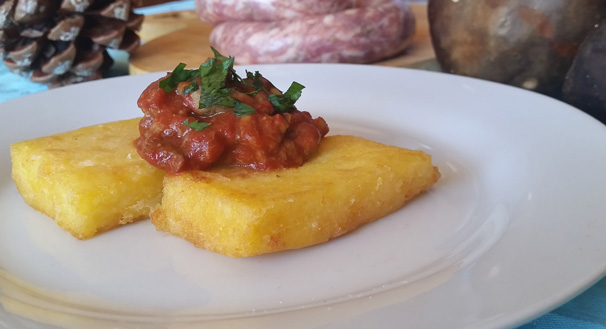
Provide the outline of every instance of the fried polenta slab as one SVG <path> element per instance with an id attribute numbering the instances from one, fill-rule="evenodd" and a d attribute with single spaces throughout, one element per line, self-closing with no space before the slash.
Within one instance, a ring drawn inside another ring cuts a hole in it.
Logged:
<path id="1" fill-rule="evenodd" d="M 133 144 L 138 135 L 138 123 L 140 119 L 132 119 L 91 126 L 64 133 L 16 143 L 11 145 L 10 152 L 12 160 L 12 177 L 24 201 L 33 208 L 52 218 L 59 226 L 79 239 L 88 239 L 100 233 L 140 219 L 148 218 L 150 210 L 160 201 L 164 172 L 155 168 L 139 157 Z"/>
<path id="2" fill-rule="evenodd" d="M 165 176 L 162 205 L 152 212 L 151 219 L 157 229 L 182 238 L 201 248 L 233 257 L 244 257 L 304 247 L 322 243 L 351 231 L 363 224 L 374 221 L 397 210 L 414 197 L 430 188 L 441 177 L 438 169 L 432 165 L 431 157 L 427 153 L 384 145 L 353 136 L 330 136 L 322 142 L 316 155 L 301 167 L 276 171 L 258 172 L 241 169 L 206 171 L 189 171 Z"/>

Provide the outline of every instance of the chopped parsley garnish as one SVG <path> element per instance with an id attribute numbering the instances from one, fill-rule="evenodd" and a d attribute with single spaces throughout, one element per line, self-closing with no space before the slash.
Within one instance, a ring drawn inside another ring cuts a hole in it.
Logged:
<path id="1" fill-rule="evenodd" d="M 236 100 L 231 96 L 231 89 L 232 85 L 242 84 L 254 90 L 247 95 L 254 95 L 266 90 L 262 80 L 262 76 L 258 71 L 252 72 L 246 71 L 246 78 L 252 80 L 252 83 L 244 80 L 237 74 L 233 67 L 235 58 L 222 55 L 215 49 L 211 47 L 215 57 L 205 62 L 197 69 L 186 69 L 186 64 L 181 63 L 173 70 L 169 76 L 159 82 L 159 86 L 164 92 L 171 93 L 183 82 L 189 82 L 181 91 L 184 96 L 200 89 L 201 94 L 198 108 L 202 109 L 212 106 L 218 106 L 233 107 L 235 116 L 242 117 L 255 113 L 254 108 Z M 304 86 L 294 81 L 286 92 L 280 95 L 270 94 L 268 99 L 277 112 L 284 112 L 292 108 L 301 95 Z M 211 124 L 197 121 L 190 123 L 186 119 L 182 123 L 200 132 Z"/>
<path id="2" fill-rule="evenodd" d="M 174 91 L 179 83 L 185 81 L 191 81 L 195 79 L 198 74 L 195 70 L 189 70 L 185 69 L 186 64 L 180 63 L 172 72 L 168 78 L 164 79 L 159 82 L 159 87 L 163 89 L 165 92 L 169 93 Z"/>
<path id="3" fill-rule="evenodd" d="M 198 122 L 200 121 L 196 120 L 190 123 L 189 124 L 188 119 L 185 120 L 181 123 L 197 131 L 202 131 L 208 127 L 209 125 L 210 127 L 210 123 L 202 122 Z"/>
<path id="4" fill-rule="evenodd" d="M 269 100 L 277 111 L 283 112 L 294 106 L 295 102 L 301 97 L 302 91 L 305 87 L 297 82 L 292 82 L 291 86 L 290 86 L 286 92 L 280 95 L 272 94 L 269 95 Z"/>
<path id="5" fill-rule="evenodd" d="M 242 117 L 255 113 L 255 112 L 254 108 L 244 103 L 238 102 L 236 100 L 236 103 L 234 107 L 234 114 L 239 117 Z"/>
<path id="6" fill-rule="evenodd" d="M 221 54 L 213 47 L 211 47 L 211 51 L 212 50 L 214 55 L 217 60 L 221 61 L 225 61 L 232 57 L 227 57 Z"/>
<path id="7" fill-rule="evenodd" d="M 260 79 L 263 76 L 259 73 L 260 72 L 256 70 L 254 74 L 248 71 L 246 71 L 247 77 L 248 78 L 254 81 L 251 87 L 255 88 L 255 91 L 250 94 L 255 94 L 261 91 L 265 90 L 265 86 L 263 84 Z"/>
<path id="8" fill-rule="evenodd" d="M 201 86 L 202 94 L 200 99 L 199 108 L 203 108 L 215 105 L 234 107 L 235 105 L 235 100 L 230 95 L 230 88 L 226 87 L 226 82 L 229 74 L 234 74 L 233 69 L 234 58 L 229 58 L 223 61 L 218 61 L 214 58 L 202 64 L 199 69 L 201 80 Z"/>

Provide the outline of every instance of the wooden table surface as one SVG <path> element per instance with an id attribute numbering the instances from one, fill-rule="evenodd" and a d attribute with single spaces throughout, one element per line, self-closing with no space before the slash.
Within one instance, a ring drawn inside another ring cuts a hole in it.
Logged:
<path id="1" fill-rule="evenodd" d="M 160 71 L 170 71 L 181 62 L 196 65 L 213 56 L 210 47 L 209 35 L 213 27 L 199 21 L 194 11 L 179 11 L 147 16 L 139 34 L 144 43 L 131 57 L 129 67 L 129 74 L 139 74 Z M 435 56 L 431 42 L 427 20 L 426 5 L 420 4 L 410 4 L 416 16 L 416 28 L 414 40 L 410 47 L 403 53 L 393 58 L 376 63 L 375 65 L 402 67 L 413 66 L 419 63 L 433 59 Z"/>

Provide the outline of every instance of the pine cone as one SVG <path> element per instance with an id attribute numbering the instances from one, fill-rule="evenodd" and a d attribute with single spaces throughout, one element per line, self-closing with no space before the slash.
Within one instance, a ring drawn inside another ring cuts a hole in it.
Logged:
<path id="1" fill-rule="evenodd" d="M 143 21 L 143 15 L 134 14 L 131 0 L 0 0 L 0 56 L 9 70 L 16 74 L 27 76 L 34 82 L 49 84 L 50 88 L 69 84 L 98 79 L 111 67 L 113 61 L 106 48 L 120 49 L 130 53 L 139 46 L 140 40 L 135 31 L 139 30 Z"/>

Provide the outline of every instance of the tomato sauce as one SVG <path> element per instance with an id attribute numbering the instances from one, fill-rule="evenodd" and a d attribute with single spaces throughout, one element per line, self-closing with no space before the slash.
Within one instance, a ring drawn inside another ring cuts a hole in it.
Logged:
<path id="1" fill-rule="evenodd" d="M 172 92 L 167 92 L 159 87 L 159 80 L 148 86 L 139 97 L 138 104 L 144 114 L 139 126 L 140 136 L 136 141 L 136 148 L 141 157 L 154 166 L 162 169 L 169 173 L 176 173 L 186 170 L 202 170 L 217 166 L 231 166 L 244 167 L 264 171 L 300 166 L 312 155 L 329 129 L 322 117 L 314 118 L 307 112 L 297 110 L 294 106 L 289 110 L 282 112 L 276 111 L 267 96 L 281 93 L 263 77 L 263 84 L 267 87 L 262 92 L 250 93 L 245 85 L 235 86 L 231 89 L 231 97 L 250 106 L 255 110 L 252 114 L 241 116 L 235 114 L 233 108 L 217 107 L 206 109 L 198 109 L 198 100 L 201 92 L 183 95 L 183 88 L 177 88 Z M 211 124 L 200 131 L 183 122 L 191 123 L 196 121 Z"/>

